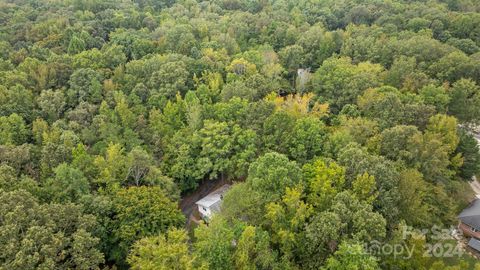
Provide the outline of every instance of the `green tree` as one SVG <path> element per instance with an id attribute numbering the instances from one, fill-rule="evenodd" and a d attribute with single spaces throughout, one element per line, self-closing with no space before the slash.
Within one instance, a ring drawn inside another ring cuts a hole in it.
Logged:
<path id="1" fill-rule="evenodd" d="M 283 154 L 287 154 L 288 152 L 290 141 L 291 141 L 292 131 L 295 125 L 295 118 L 291 115 L 285 112 L 281 111 L 270 115 L 263 123 L 263 141 L 266 148 Z"/>
<path id="2" fill-rule="evenodd" d="M 317 118 L 311 117 L 307 117 L 298 120 L 295 124 L 290 135 L 291 137 L 289 141 L 287 142 L 288 146 L 288 153 L 290 157 L 300 163 L 304 163 L 308 161 L 317 156 L 321 155 L 326 138 L 326 128 L 322 121 Z"/>
<path id="3" fill-rule="evenodd" d="M 422 97 L 425 104 L 432 105 L 437 109 L 437 112 L 446 112 L 447 106 L 449 105 L 450 101 L 450 97 L 444 87 L 437 87 L 433 85 L 427 85 L 420 89 L 419 92 L 420 96 Z"/>
<path id="4" fill-rule="evenodd" d="M 368 203 L 372 203 L 377 197 L 378 196 L 378 192 L 376 192 L 376 182 L 374 177 L 369 175 L 368 173 L 365 173 L 361 175 L 358 175 L 356 179 L 352 182 L 352 191 L 357 198 L 361 201 L 364 201 Z"/>
<path id="5" fill-rule="evenodd" d="M 257 89 L 254 89 L 246 86 L 246 84 L 241 80 L 236 80 L 234 81 L 226 84 L 223 88 L 220 94 L 222 100 L 227 101 L 234 97 L 238 97 L 252 101 L 256 98 L 257 94 Z"/>
<path id="6" fill-rule="evenodd" d="M 344 131 L 350 135 L 354 141 L 362 145 L 366 145 L 372 137 L 378 134 L 379 131 L 378 122 L 374 120 L 362 117 L 357 117 L 353 118 L 347 117 L 340 117 L 341 124 L 340 125 L 341 130 L 340 133 Z M 343 109 L 349 109 L 346 105 Z"/>
<path id="7" fill-rule="evenodd" d="M 301 170 L 294 161 L 289 161 L 286 156 L 274 152 L 270 152 L 260 157 L 250 165 L 248 173 L 247 184 L 255 191 L 260 193 L 262 198 L 266 201 L 272 201 L 279 200 L 287 187 L 293 187 L 298 184 L 302 184 L 302 177 Z"/>
<path id="8" fill-rule="evenodd" d="M 448 91 L 450 98 L 450 102 L 448 106 L 448 111 L 452 114 L 458 118 L 461 123 L 477 123 L 480 119 L 480 113 L 479 109 L 480 103 L 480 92 L 479 88 L 474 81 L 466 79 L 461 79 L 453 84 L 453 85 Z"/>
<path id="9" fill-rule="evenodd" d="M 114 260 L 121 265 L 123 264 L 130 246 L 136 241 L 144 237 L 153 236 L 164 232 L 173 227 L 180 226 L 184 223 L 185 218 L 178 208 L 177 204 L 167 197 L 164 191 L 158 187 L 146 187 L 134 187 L 119 189 L 113 196 L 113 204 L 114 214 L 111 225 L 111 229 L 113 240 L 117 245 L 111 249 L 111 255 Z"/>
<path id="10" fill-rule="evenodd" d="M 233 59 L 232 62 L 226 68 L 227 73 L 228 71 L 227 78 L 227 82 L 229 82 L 233 81 L 237 79 L 249 77 L 257 72 L 256 66 L 255 64 L 251 63 L 243 58 Z"/>
<path id="11" fill-rule="evenodd" d="M 196 258 L 199 264 L 206 264 L 209 269 L 234 269 L 235 238 L 234 229 L 231 225 L 227 223 L 224 219 L 218 217 L 213 219 L 208 226 L 204 225 L 200 225 L 195 231 L 196 242 L 194 244 Z"/>
<path id="12" fill-rule="evenodd" d="M 263 207 L 265 203 L 261 195 L 261 193 L 252 191 L 250 187 L 247 183 L 238 183 L 233 185 L 229 191 L 225 195 L 222 204 L 222 211 L 221 213 L 223 217 L 228 220 L 235 220 L 239 219 L 247 221 L 250 224 L 256 225 L 260 225 L 263 221 L 263 217 L 265 209 Z"/>
<path id="13" fill-rule="evenodd" d="M 17 85 L 8 88 L 6 87 L 0 86 L 0 114 L 3 116 L 8 116 L 14 113 L 20 115 L 24 119 L 31 122 L 34 118 L 33 112 L 34 108 L 34 96 L 32 91 L 19 84 L 15 84 Z"/>
<path id="14" fill-rule="evenodd" d="M 379 153 L 392 160 L 401 160 L 405 162 L 410 165 L 413 165 L 415 159 L 416 159 L 419 146 L 419 139 L 422 135 L 420 131 L 414 126 L 408 126 L 400 125 L 384 130 L 380 135 L 378 140 L 379 142 Z"/>
<path id="15" fill-rule="evenodd" d="M 89 178 L 89 182 L 94 183 L 93 179 L 97 174 L 96 166 L 94 164 L 94 157 L 88 153 L 88 149 L 84 144 L 80 143 L 76 147 L 72 149 L 72 161 L 70 165 L 75 168 L 79 169 L 88 180 Z"/>
<path id="16" fill-rule="evenodd" d="M 472 176 L 477 175 L 480 171 L 480 154 L 479 150 L 478 143 L 474 136 L 465 131 L 461 129 L 459 131 L 459 143 L 457 147 L 456 152 L 461 154 L 463 158 L 463 163 L 460 169 L 460 176 L 466 180 L 472 179 Z"/>
<path id="17" fill-rule="evenodd" d="M 318 159 L 310 163 L 305 164 L 303 168 L 303 173 L 305 181 L 307 185 L 307 195 L 308 193 L 307 201 L 315 207 L 321 210 L 325 210 L 329 208 L 334 197 L 343 190 L 345 183 L 345 169 L 334 162 L 330 162 L 328 163 L 320 159 Z"/>
<path id="18" fill-rule="evenodd" d="M 470 39 L 465 39 L 451 38 L 447 40 L 447 44 L 451 45 L 459 49 L 465 53 L 469 55 L 473 54 L 479 51 L 480 51 L 480 49 L 478 45 L 472 40 Z"/>
<path id="19" fill-rule="evenodd" d="M 86 49 L 86 45 L 84 40 L 80 37 L 77 35 L 73 35 L 70 40 L 68 47 L 68 53 L 73 54 L 79 53 L 85 50 Z"/>
<path id="20" fill-rule="evenodd" d="M 70 162 L 72 155 L 72 150 L 79 142 L 79 138 L 76 133 L 70 130 L 65 130 L 59 125 L 53 125 L 50 129 L 43 131 L 42 136 L 42 144 L 40 161 L 39 163 L 41 171 L 40 171 L 43 176 L 48 177 L 52 175 L 53 169 L 62 163 L 66 162 Z"/>
<path id="21" fill-rule="evenodd" d="M 132 247 L 127 260 L 132 269 L 139 270 L 152 270 L 156 269 L 161 270 L 167 270 L 171 269 L 180 270 L 189 270 L 193 269 L 193 258 L 189 251 L 188 238 L 186 231 L 179 229 L 172 228 L 164 234 L 160 234 L 157 236 L 145 237 L 135 242 Z"/>
<path id="22" fill-rule="evenodd" d="M 149 172 L 153 166 L 153 162 L 152 158 L 148 152 L 139 147 L 136 147 L 130 151 L 127 155 L 126 160 L 126 165 L 128 169 L 126 179 L 132 179 L 134 185 L 139 186 L 145 179 Z M 128 181 L 125 182 L 128 184 Z"/>
<path id="23" fill-rule="evenodd" d="M 246 181 L 243 183 L 235 184 L 225 196 L 223 201 L 222 214 L 227 220 L 235 220 L 239 218 L 243 220 L 248 220 L 250 225 L 260 225 L 264 222 L 265 208 L 268 203 L 280 201 L 287 188 L 292 188 L 296 186 L 302 185 L 302 175 L 300 169 L 295 162 L 289 161 L 286 156 L 272 152 L 264 155 L 260 157 L 255 161 L 251 163 Z"/>
<path id="24" fill-rule="evenodd" d="M 295 251 L 299 249 L 300 245 L 300 236 L 303 232 L 306 223 L 312 213 L 312 209 L 310 205 L 306 203 L 302 200 L 302 193 L 301 189 L 295 188 L 286 188 L 285 193 L 280 202 L 273 202 L 268 204 L 266 208 L 265 220 L 267 226 L 272 233 L 271 240 L 273 244 L 278 245 L 283 259 L 290 262 L 296 256 Z"/>
<path id="25" fill-rule="evenodd" d="M 0 222 L 0 231 L 4 232 L 1 238 L 1 244 L 3 252 L 1 252 L 2 267 L 13 270 L 28 269 L 100 269 L 100 265 L 104 262 L 103 254 L 98 249 L 99 239 L 94 236 L 94 231 L 97 225 L 94 216 L 83 214 L 81 207 L 73 204 L 41 204 L 28 192 L 20 190 L 11 192 L 0 192 L 0 200 L 1 204 L 0 215 L 2 222 Z"/>
<path id="26" fill-rule="evenodd" d="M 364 116 L 378 121 L 380 128 L 392 127 L 393 126 L 402 123 L 406 118 L 405 114 L 406 110 L 402 101 L 398 90 L 392 87 L 385 86 L 380 88 L 374 88 L 366 90 L 362 95 L 358 97 L 358 106 Z"/>
<path id="27" fill-rule="evenodd" d="M 98 174 L 97 179 L 95 179 L 96 184 L 103 188 L 114 190 L 118 187 L 120 187 L 122 183 L 126 179 L 128 175 L 127 166 L 127 160 L 124 154 L 124 149 L 118 144 L 110 144 L 107 148 L 104 156 L 97 156 L 94 161 Z"/>
<path id="28" fill-rule="evenodd" d="M 71 76 L 69 82 L 69 88 L 66 93 L 67 98 L 67 102 L 69 106 L 74 107 L 81 101 L 86 101 L 92 103 L 99 103 L 102 99 L 102 86 L 101 82 L 103 81 L 102 76 L 92 69 L 88 68 L 84 69 L 77 69 Z"/>
<path id="29" fill-rule="evenodd" d="M 334 252 L 341 238 L 342 230 L 344 230 L 345 226 L 342 222 L 341 218 L 335 213 L 326 211 L 318 213 L 314 216 L 305 227 L 305 239 L 302 247 L 301 262 L 307 269 L 320 269 L 324 264 L 327 257 Z"/>
<path id="30" fill-rule="evenodd" d="M 61 117 L 65 109 L 66 105 L 66 101 L 63 92 L 59 90 L 54 91 L 50 90 L 46 90 L 41 92 L 40 96 L 37 99 L 37 103 L 40 108 L 42 117 L 51 123 L 55 121 Z"/>
<path id="31" fill-rule="evenodd" d="M 429 187 L 427 183 L 425 182 L 421 173 L 414 169 L 405 169 L 400 172 L 399 187 L 400 200 L 398 205 L 401 218 L 410 226 L 420 226 L 418 225 L 428 226 L 436 212 L 432 213 L 429 209 L 434 209 L 435 205 L 429 205 L 427 198 Z"/>
<path id="32" fill-rule="evenodd" d="M 243 270 L 256 269 L 269 269 L 277 267 L 277 259 L 276 255 L 272 250 L 270 246 L 270 238 L 268 233 L 252 226 L 246 226 L 239 238 L 234 255 L 235 265 L 235 269 Z"/>
<path id="33" fill-rule="evenodd" d="M 196 144 L 192 144 L 193 140 L 191 134 L 185 130 L 181 130 L 174 135 L 172 141 L 165 146 L 164 155 L 161 168 L 165 171 L 166 175 L 172 177 L 175 181 L 182 192 L 193 189 L 199 184 L 197 182 L 205 176 L 205 171 L 198 171 L 197 159 L 199 152 L 199 148 Z"/>
<path id="34" fill-rule="evenodd" d="M 337 38 L 338 33 L 325 31 L 323 27 L 319 25 L 313 25 L 309 30 L 305 32 L 300 36 L 298 40 L 298 44 L 302 47 L 305 53 L 304 60 L 305 58 L 305 66 L 310 67 L 316 69 L 322 64 L 324 60 L 328 58 L 335 52 L 339 50 L 339 44 Z"/>
<path id="35" fill-rule="evenodd" d="M 45 185 L 46 191 L 51 199 L 53 201 L 61 203 L 64 202 L 77 202 L 81 196 L 86 195 L 90 193 L 90 186 L 88 181 L 81 171 L 65 163 L 63 163 L 54 169 L 54 177 L 47 180 Z"/>
<path id="36" fill-rule="evenodd" d="M 421 69 L 421 65 L 417 65 L 417 61 L 415 57 L 400 56 L 400 57 L 395 59 L 391 67 L 386 73 L 385 79 L 386 83 L 399 89 L 406 91 L 416 92 L 419 89 L 432 82 L 432 79 Z"/>
<path id="37" fill-rule="evenodd" d="M 293 87 L 295 80 L 296 76 L 295 75 L 298 69 L 302 67 L 304 60 L 304 51 L 302 47 L 298 45 L 292 45 L 284 48 L 279 52 L 279 56 L 282 64 L 286 69 L 291 79 L 292 85 Z"/>
<path id="38" fill-rule="evenodd" d="M 175 52 L 186 55 L 190 55 L 192 47 L 195 47 L 196 41 L 194 34 L 192 32 L 192 28 L 190 24 L 176 24 L 172 26 L 174 27 L 170 27 L 166 30 L 164 43 L 167 51 Z"/>
<path id="39" fill-rule="evenodd" d="M 460 79 L 465 78 L 473 78 L 474 64 L 470 58 L 462 52 L 457 51 L 449 54 L 443 57 L 436 62 L 430 66 L 431 73 L 435 75 L 439 79 L 442 81 L 454 82 Z"/>
<path id="40" fill-rule="evenodd" d="M 223 122 L 220 123 L 206 120 L 204 123 L 204 127 L 199 131 L 198 136 L 200 141 L 201 149 L 199 158 L 197 162 L 200 170 L 204 171 L 211 180 L 219 176 L 222 178 L 227 169 L 230 165 L 231 161 L 229 157 L 234 145 L 233 138 L 230 133 L 228 124 Z"/>
<path id="41" fill-rule="evenodd" d="M 343 242 L 333 256 L 328 259 L 325 266 L 321 269 L 328 270 L 357 269 L 360 270 L 375 270 L 380 269 L 377 262 L 377 258 L 373 257 L 366 252 L 361 245 L 355 243 L 351 244 L 346 242 Z"/>
<path id="42" fill-rule="evenodd" d="M 365 89 L 376 87 L 380 85 L 380 74 L 383 68 L 377 64 L 372 64 L 367 62 L 356 65 L 352 63 L 350 58 L 343 57 L 341 58 L 330 58 L 324 61 L 322 65 L 315 73 L 312 79 L 312 84 L 314 92 L 330 104 L 333 112 L 339 112 L 344 105 L 355 103 L 357 96 L 361 95 Z"/>
<path id="43" fill-rule="evenodd" d="M 380 156 L 369 154 L 366 150 L 352 144 L 351 144 L 340 151 L 338 158 L 338 163 L 346 168 L 346 180 L 347 186 L 350 186 L 352 182 L 358 175 L 362 175 L 366 172 L 375 178 L 378 195 L 377 199 L 373 203 L 374 208 L 383 215 L 389 224 L 395 224 L 398 220 L 399 211 L 397 206 L 400 199 L 400 195 L 398 191 L 398 171 L 393 163 Z"/>
<path id="44" fill-rule="evenodd" d="M 160 69 L 152 73 L 147 85 L 153 90 L 154 95 L 170 98 L 174 98 L 177 93 L 185 94 L 187 89 L 187 80 L 189 80 L 189 73 L 187 69 L 187 64 L 183 61 L 169 61 L 160 66 Z"/>
<path id="45" fill-rule="evenodd" d="M 9 116 L 0 116 L 0 144 L 7 145 L 18 145 L 26 142 L 29 133 L 24 120 L 23 121 L 22 117 L 16 114 L 12 114 Z"/>
<path id="46" fill-rule="evenodd" d="M 456 148 L 459 142 L 457 131 L 457 125 L 458 127 L 457 118 L 443 114 L 438 114 L 431 117 L 427 126 L 425 133 L 426 137 L 435 138 L 439 140 L 446 146 L 448 153 L 452 153 Z"/>
<path id="47" fill-rule="evenodd" d="M 36 58 L 28 56 L 18 67 L 18 69 L 26 74 L 28 82 L 24 84 L 25 87 L 32 88 L 38 93 L 39 91 L 53 87 L 55 84 L 56 75 L 56 71 L 49 65 L 45 62 Z"/>
<path id="48" fill-rule="evenodd" d="M 334 198 L 330 211 L 339 216 L 345 227 L 343 231 L 343 235 L 360 242 L 368 242 L 374 240 L 382 240 L 386 235 L 386 220 L 382 215 L 374 211 L 372 205 L 371 205 L 364 201 L 360 201 L 349 191 L 343 191 Z"/>

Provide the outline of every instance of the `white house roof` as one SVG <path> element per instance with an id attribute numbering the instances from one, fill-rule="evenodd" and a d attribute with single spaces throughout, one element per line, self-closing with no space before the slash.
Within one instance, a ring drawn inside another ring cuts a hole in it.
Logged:
<path id="1" fill-rule="evenodd" d="M 225 192 L 230 188 L 230 184 L 226 184 L 212 192 L 203 198 L 196 202 L 196 204 L 205 207 L 209 208 L 213 206 L 221 201 Z"/>

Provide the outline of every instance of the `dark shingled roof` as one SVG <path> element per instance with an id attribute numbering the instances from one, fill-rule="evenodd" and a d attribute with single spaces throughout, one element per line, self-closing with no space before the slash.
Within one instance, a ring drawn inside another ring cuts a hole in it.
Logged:
<path id="1" fill-rule="evenodd" d="M 474 238 L 471 238 L 468 243 L 468 247 L 469 246 L 474 249 L 478 251 L 480 251 L 480 241 Z"/>
<path id="2" fill-rule="evenodd" d="M 459 214 L 458 218 L 464 223 L 475 229 L 480 231 L 480 199 L 476 199 L 466 208 Z"/>

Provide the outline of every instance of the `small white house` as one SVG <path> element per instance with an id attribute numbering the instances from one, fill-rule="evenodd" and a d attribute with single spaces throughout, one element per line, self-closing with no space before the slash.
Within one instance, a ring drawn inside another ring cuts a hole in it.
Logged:
<path id="1" fill-rule="evenodd" d="M 231 187 L 229 184 L 226 184 L 212 192 L 203 198 L 196 202 L 200 214 L 203 219 L 208 220 L 215 213 L 219 212 L 223 198 L 224 193 Z"/>

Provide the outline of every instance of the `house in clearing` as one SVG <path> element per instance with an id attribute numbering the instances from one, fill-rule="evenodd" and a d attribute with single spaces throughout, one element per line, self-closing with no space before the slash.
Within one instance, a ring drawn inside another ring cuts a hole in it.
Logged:
<path id="1" fill-rule="evenodd" d="M 197 207 L 201 217 L 205 220 L 207 220 L 211 218 L 213 214 L 218 212 L 220 211 L 221 203 L 222 205 L 223 196 L 228 190 L 231 186 L 232 185 L 226 184 L 210 193 L 206 196 L 196 202 Z"/>
<path id="2" fill-rule="evenodd" d="M 458 228 L 462 232 L 464 236 L 471 238 L 468 244 L 470 247 L 480 252 L 480 199 L 476 199 L 466 208 L 459 214 L 458 218 L 460 222 Z"/>

